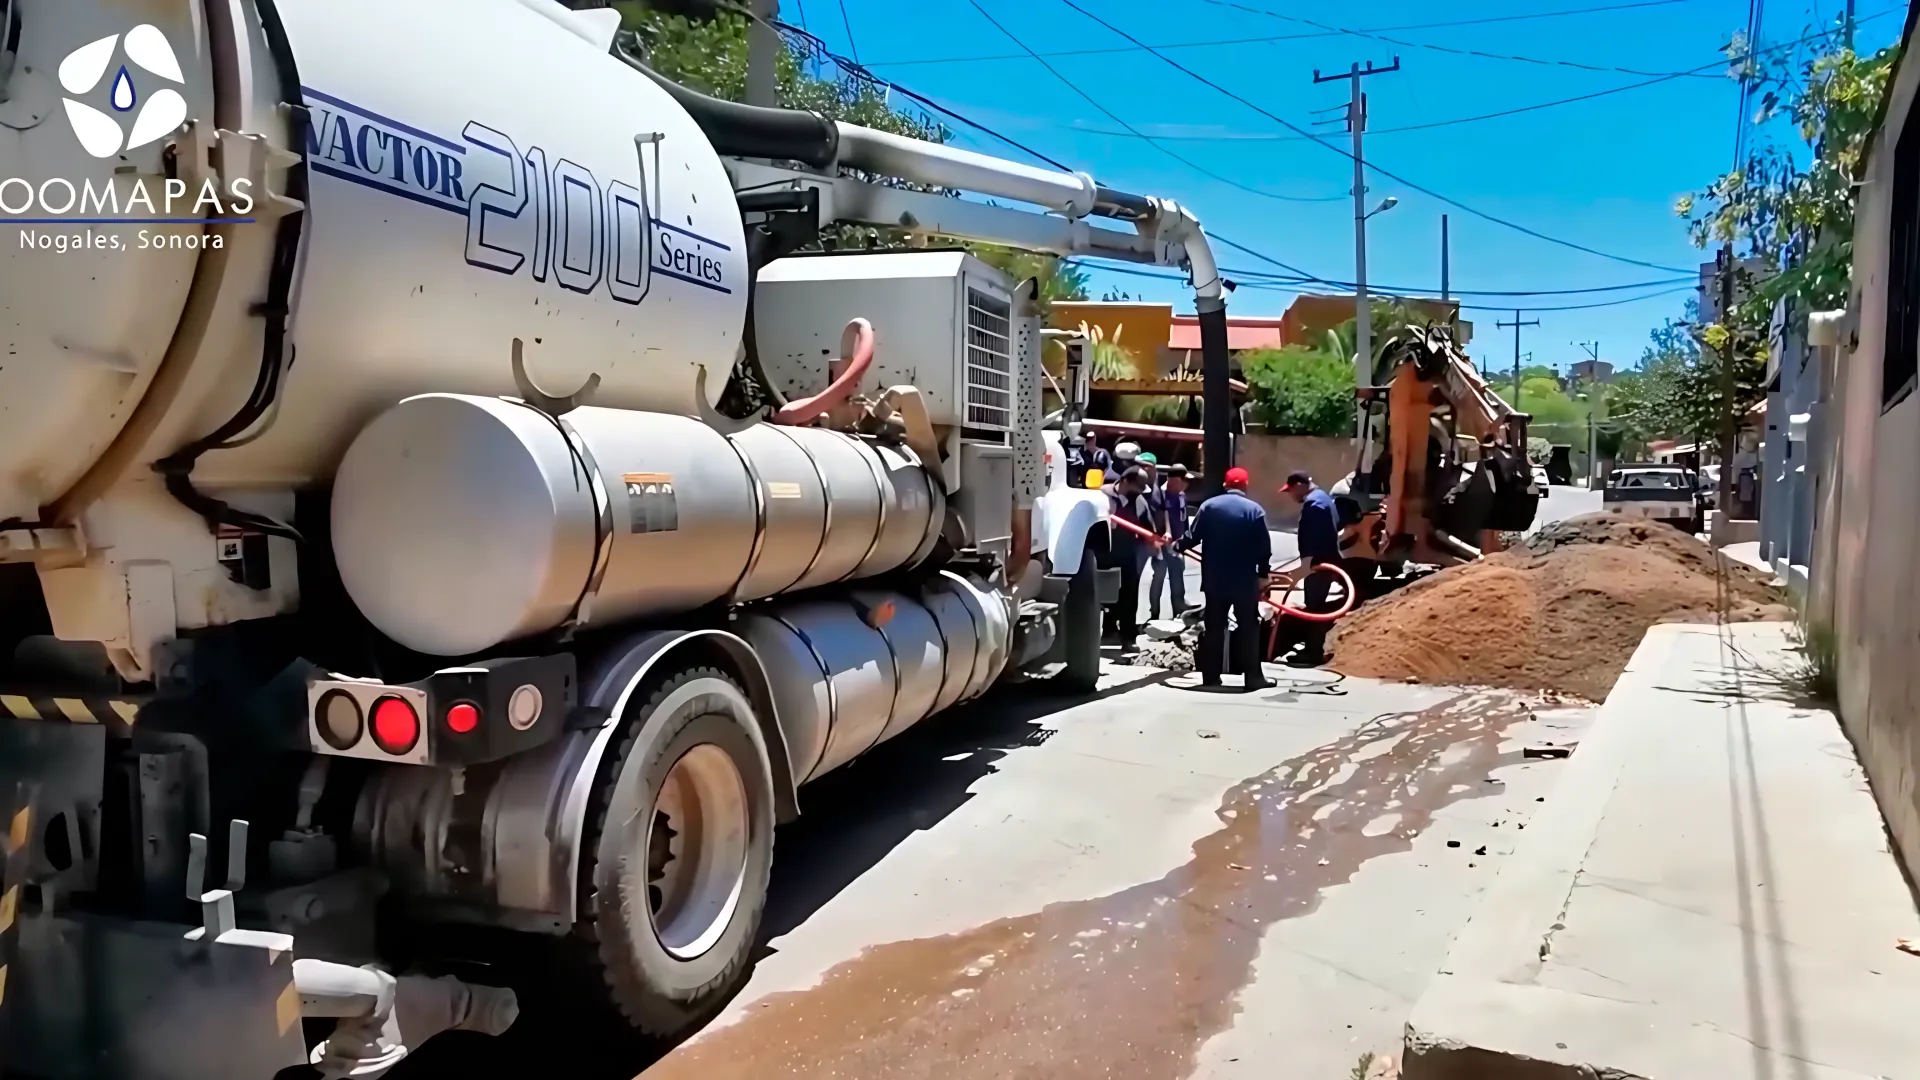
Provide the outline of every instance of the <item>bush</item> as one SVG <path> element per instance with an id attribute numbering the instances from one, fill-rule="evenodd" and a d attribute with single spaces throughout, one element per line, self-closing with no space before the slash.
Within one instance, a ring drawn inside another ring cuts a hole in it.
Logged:
<path id="1" fill-rule="evenodd" d="M 1242 367 L 1249 385 L 1256 420 L 1265 424 L 1269 433 L 1279 435 L 1340 436 L 1352 433 L 1356 414 L 1354 369 L 1349 361 L 1329 351 L 1294 345 L 1276 349 L 1253 350 L 1242 356 Z"/>

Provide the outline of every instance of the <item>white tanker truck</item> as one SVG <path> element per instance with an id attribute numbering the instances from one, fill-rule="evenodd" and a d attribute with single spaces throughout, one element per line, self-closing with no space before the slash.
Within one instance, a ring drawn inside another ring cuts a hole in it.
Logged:
<path id="1" fill-rule="evenodd" d="M 435 973 L 450 940 L 477 962 L 533 954 L 576 976 L 585 1000 L 645 1034 L 671 1038 L 708 1017 L 747 976 L 779 823 L 801 812 L 797 789 L 926 718 L 1015 677 L 1088 685 L 1097 674 L 1104 500 L 1067 484 L 1059 433 L 1040 430 L 1041 334 L 1032 288 L 955 249 L 802 254 L 843 222 L 1191 269 L 1214 376 L 1225 386 L 1223 286 L 1197 222 L 1178 206 L 1057 173 L 797 113 L 718 102 L 663 81 L 616 45 L 617 16 L 528 0 L 0 0 L 0 838 L 0 1062 L 29 1077 L 260 1077 L 315 1057 L 328 1075 L 373 1076 L 437 1030 L 503 1031 L 517 1009 L 511 990 Z"/>

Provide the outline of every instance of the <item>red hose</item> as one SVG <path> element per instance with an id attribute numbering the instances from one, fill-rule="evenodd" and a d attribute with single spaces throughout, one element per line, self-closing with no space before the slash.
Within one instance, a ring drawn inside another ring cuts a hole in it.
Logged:
<path id="1" fill-rule="evenodd" d="M 1352 579 L 1344 569 L 1336 563 L 1319 563 L 1308 572 L 1330 571 L 1338 576 L 1345 585 L 1346 593 L 1345 599 L 1340 608 L 1333 612 L 1321 613 L 1310 612 L 1281 603 L 1268 602 L 1282 613 L 1313 622 L 1333 622 L 1350 612 L 1357 601 L 1357 590 Z M 1163 538 L 1145 528 L 1120 518 L 1112 517 L 1110 522 L 1153 542 L 1158 547 L 1165 542 Z M 1186 557 L 1199 562 L 1199 556 L 1190 551 L 1183 551 Z M 1289 594 L 1294 583 L 1289 576 L 1279 574 L 1287 580 Z M 1277 619 L 1274 627 L 1277 632 Z"/>
<path id="2" fill-rule="evenodd" d="M 773 415 L 770 422 L 788 426 L 799 426 L 807 424 L 850 398 L 859 385 L 871 364 L 874 354 L 874 331 L 868 320 L 857 318 L 848 323 L 842 335 L 841 351 L 847 363 L 845 370 L 823 391 L 811 397 L 788 403 Z"/>

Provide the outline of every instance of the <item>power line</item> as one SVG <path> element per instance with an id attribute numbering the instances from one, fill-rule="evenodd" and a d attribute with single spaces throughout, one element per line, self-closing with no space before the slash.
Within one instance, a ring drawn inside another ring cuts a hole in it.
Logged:
<path id="1" fill-rule="evenodd" d="M 763 20 L 757 14 L 721 0 L 723 4 L 736 13 L 779 30 L 794 34 L 802 38 L 821 54 L 832 60 L 844 70 L 874 85 L 886 86 L 905 97 L 979 131 L 1041 162 L 1066 172 L 1073 171 L 1069 166 L 1051 157 L 906 87 L 896 82 L 880 77 L 860 63 L 834 53 L 820 38 L 803 29 L 794 27 L 777 20 Z M 1336 284 L 1309 274 L 1297 267 L 1234 241 L 1217 232 L 1208 231 L 1211 239 L 1296 275 L 1305 280 L 1329 284 Z M 1468 212 L 1532 234 L 1531 230 L 1499 220 L 1457 203 L 1453 204 Z M 1640 264 L 1674 273 L 1691 274 L 1694 271 Z M 1282 119 L 1266 114 L 1286 128 L 1300 130 Z M 1376 167 L 1376 171 L 1392 179 L 1401 180 L 1392 174 Z M 1577 245 L 1547 237 L 1543 238 L 1585 250 Z M 1409 183 L 1408 187 L 1430 194 L 1425 189 Z M 1264 110 L 1247 102 L 1249 107 L 1265 114 Z M 1228 91 L 1219 91 L 1240 100 Z M 1453 202 L 1444 197 L 1435 195 L 1444 201 Z M 1122 32 L 1119 36 L 1132 38 Z M 1071 0 L 1066 0 L 1072 7 Z"/>
<path id="2" fill-rule="evenodd" d="M 838 4 L 849 46 L 850 52 L 857 63 L 858 55 L 857 41 L 852 31 L 846 7 L 845 0 L 838 0 Z"/>
<path id="3" fill-rule="evenodd" d="M 1449 21 L 1407 24 L 1359 30 L 1331 28 L 1314 32 L 1164 44 L 1152 47 L 1166 50 L 1216 47 L 1322 38 L 1350 34 L 1369 34 L 1409 30 L 1439 29 L 1592 14 L 1691 3 L 1695 0 L 1639 0 L 1632 2 L 1593 7 Z M 1027 59 L 1026 53 L 954 57 L 922 58 L 872 62 L 873 66 L 917 66 Z M 1061 57 L 1122 54 L 1143 51 L 1141 45 L 1049 51 L 1041 54 L 1048 57 Z"/>
<path id="4" fill-rule="evenodd" d="M 1596 99 L 1672 81 L 1679 78 L 1727 68 L 1730 61 L 1718 60 L 1701 65 L 1689 71 L 1669 74 L 1646 80 L 1568 97 L 1469 116 L 1370 130 L 1371 135 L 1427 130 L 1494 119 Z M 1275 142 L 1324 141 L 1324 137 L 1311 132 L 1303 135 L 1288 134 L 1234 133 L 1214 136 L 1184 136 L 1160 134 L 1151 137 L 1167 141 L 1214 142 L 1219 141 L 1252 141 Z M 1809 42 L 1838 35 L 1842 30 L 1836 29 L 1807 35 L 1792 41 L 1742 55 L 1757 56 L 1788 50 Z M 1086 128 L 1074 129 L 1106 137 L 1130 137 L 1129 133 Z M 1861 24 L 1905 9 L 1894 8 L 1857 20 Z"/>
<path id="5" fill-rule="evenodd" d="M 1202 0 L 1215 6 L 1267 17 L 1286 22 L 1312 26 L 1331 33 L 1374 40 L 1402 47 L 1422 49 L 1474 58 L 1520 62 L 1544 66 L 1559 66 L 1595 72 L 1610 72 L 1641 76 L 1655 76 L 1668 77 L 1697 76 L 1697 72 L 1653 72 L 1616 66 L 1588 64 L 1575 61 L 1537 58 L 1519 55 L 1498 53 L 1391 38 L 1374 31 L 1343 28 L 1298 16 L 1288 15 L 1227 0 Z"/>
<path id="6" fill-rule="evenodd" d="M 1531 313 L 1585 310 L 1625 305 L 1696 290 L 1698 281 L 1690 277 L 1682 283 L 1633 296 L 1593 302 L 1561 305 L 1529 306 L 1523 310 Z M 1107 265 L 1084 258 L 1073 260 L 1074 265 L 1106 273 L 1173 282 L 1185 282 L 1186 278 L 1180 275 L 1141 269 L 1128 265 Z M 1277 280 L 1235 281 L 1238 288 L 1262 292 L 1301 293 L 1303 285 L 1345 284 L 1307 278 L 1289 282 Z M 1530 295 L 1564 295 L 1645 287 L 1664 282 L 1645 282 L 1580 290 L 1545 290 L 1535 293 L 1453 289 L 1472 295 L 1522 297 Z M 1432 290 L 1406 290 L 1385 286 L 1372 286 L 1386 293 L 1392 293 L 1399 298 L 1420 300 L 1438 298 L 1416 294 Z M 1512 313 L 1512 305 L 1461 303 L 1461 310 Z M 1223 273 L 1236 275 L 1244 272 L 1223 267 Z M 1211 239 L 1221 239 L 1209 233 Z"/>
<path id="7" fill-rule="evenodd" d="M 1615 255 L 1584 245 L 1552 236 L 1485 212 L 1415 183 L 1377 165 L 1369 166 L 1381 175 L 1477 217 L 1554 244 L 1615 261 L 1673 273 L 1688 273 L 1685 269 Z M 1299 134 L 1310 135 L 1305 130 L 1151 48 L 1144 46 L 1158 58 L 1197 81 Z M 1117 35 L 1139 44 L 1138 40 L 1089 10 L 1076 0 L 1061 0 L 1068 6 Z M 1351 159 L 1352 152 L 1316 138 L 1315 143 Z"/>
<path id="8" fill-rule="evenodd" d="M 989 13 L 979 0 L 968 0 L 969 4 L 998 31 L 1073 92 L 1107 117 L 1122 126 L 1130 134 L 1143 140 L 1172 159 L 1211 179 L 1249 193 L 1282 201 L 1297 202 L 1324 202 L 1337 201 L 1347 196 L 1307 197 L 1284 195 L 1251 186 L 1214 172 L 1181 155 L 1141 132 L 1126 120 L 1101 103 L 1085 90 L 1062 73 Z"/>

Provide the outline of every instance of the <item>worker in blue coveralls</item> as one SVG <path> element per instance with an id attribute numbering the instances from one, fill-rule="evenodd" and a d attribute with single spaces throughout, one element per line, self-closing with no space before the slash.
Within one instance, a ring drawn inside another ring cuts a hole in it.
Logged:
<path id="1" fill-rule="evenodd" d="M 1338 562 L 1340 558 L 1338 514 L 1332 497 L 1316 485 L 1306 471 L 1293 471 L 1280 492 L 1301 506 L 1297 532 L 1298 548 L 1301 558 L 1306 612 L 1324 613 L 1332 610 L 1328 595 L 1332 583 L 1329 574 L 1312 572 L 1315 566 Z M 1314 621 L 1307 624 L 1300 647 L 1290 662 L 1300 666 L 1316 666 L 1326 662 L 1325 641 L 1329 623 Z"/>
<path id="2" fill-rule="evenodd" d="M 1259 603 L 1269 574 L 1272 544 L 1264 510 L 1244 493 L 1251 479 L 1246 469 L 1237 467 L 1225 471 L 1222 492 L 1200 505 L 1180 546 L 1184 549 L 1200 548 L 1205 606 L 1203 628 L 1196 665 L 1200 670 L 1203 686 L 1219 686 L 1227 657 L 1230 613 L 1233 621 L 1232 645 L 1248 692 L 1268 687 L 1259 656 Z"/>

